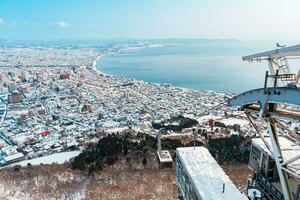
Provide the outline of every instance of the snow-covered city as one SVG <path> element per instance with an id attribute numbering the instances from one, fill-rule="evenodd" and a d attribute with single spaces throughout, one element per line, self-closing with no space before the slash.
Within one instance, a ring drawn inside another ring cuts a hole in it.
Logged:
<path id="1" fill-rule="evenodd" d="M 250 126 L 244 115 L 236 110 L 223 106 L 216 109 L 211 109 L 223 103 L 229 96 L 225 94 L 207 91 L 201 91 L 176 87 L 166 84 L 154 84 L 136 80 L 103 74 L 95 69 L 94 62 L 100 54 L 92 50 L 88 54 L 86 49 L 82 50 L 68 50 L 68 55 L 64 50 L 48 49 L 29 49 L 10 49 L 6 51 L 2 49 L 1 67 L 1 148 L 2 152 L 1 165 L 6 165 L 24 159 L 31 159 L 63 151 L 68 151 L 72 147 L 83 147 L 89 143 L 97 141 L 101 136 L 101 132 L 115 132 L 130 128 L 140 132 L 155 135 L 157 131 L 152 126 L 153 122 L 161 122 L 180 115 L 197 120 L 202 124 L 201 128 L 211 132 L 208 120 L 216 120 L 220 128 L 219 137 L 225 137 L 229 134 L 253 134 L 255 130 L 249 131 Z M 165 136 L 170 136 L 183 133 L 169 131 Z M 192 129 L 185 129 L 183 134 L 192 134 Z M 35 66 L 42 54 L 43 59 L 38 66 Z M 227 126 L 233 130 L 226 133 Z M 63 56 L 52 56 L 63 54 Z"/>
<path id="2" fill-rule="evenodd" d="M 0 0 L 0 200 L 206 200 L 300 200 L 300 68 L 299 13 L 300 1 L 292 0 L 280 1 L 273 0 L 229 1 L 193 0 L 187 1 L 165 0 L 139 1 L 117 0 L 110 1 L 12 0 Z"/>

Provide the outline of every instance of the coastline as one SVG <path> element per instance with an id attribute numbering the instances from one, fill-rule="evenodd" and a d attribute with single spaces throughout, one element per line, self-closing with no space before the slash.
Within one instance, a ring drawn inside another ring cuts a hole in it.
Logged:
<path id="1" fill-rule="evenodd" d="M 97 61 L 103 57 L 103 55 L 99 54 L 101 55 L 98 55 L 92 65 L 92 69 L 95 70 L 96 70 L 97 65 Z"/>
<path id="2" fill-rule="evenodd" d="M 134 79 L 136 81 L 140 81 L 144 83 L 156 84 L 160 85 L 164 85 L 166 84 L 176 88 L 179 88 L 185 90 L 199 91 L 203 91 L 213 93 L 224 95 L 229 94 L 233 94 L 235 93 L 227 92 L 218 92 L 214 90 L 206 89 L 198 89 L 183 87 L 178 86 L 170 84 L 171 83 L 161 83 L 149 82 L 142 80 L 134 78 L 123 77 L 129 79 Z M 99 75 L 113 77 L 113 76 L 118 77 L 120 76 L 117 76 L 109 74 L 103 72 L 97 68 L 97 62 L 99 62 L 104 56 L 104 54 L 99 54 L 101 55 L 98 55 L 92 64 L 92 67 L 88 69 L 90 69 Z"/>
<path id="3" fill-rule="evenodd" d="M 172 42 L 167 44 L 161 45 L 156 44 L 152 45 L 146 44 L 142 46 L 133 46 L 132 44 L 122 45 L 113 45 L 100 49 L 95 49 L 97 54 L 93 57 L 91 62 L 96 59 L 98 53 L 102 55 L 94 64 L 93 68 L 110 76 L 117 76 L 131 79 L 142 80 L 149 83 L 168 84 L 173 85 L 177 87 L 190 88 L 198 90 L 208 90 L 220 93 L 240 93 L 248 90 L 252 88 L 261 88 L 261 83 L 260 78 L 264 72 L 260 64 L 250 67 L 259 75 L 254 77 L 244 73 L 239 69 L 242 65 L 244 71 L 250 64 L 241 62 L 238 50 L 242 52 L 249 51 L 246 45 L 233 50 L 230 45 L 229 53 L 222 53 L 222 49 L 228 46 L 223 44 L 191 43 L 180 42 L 176 43 Z"/>
<path id="4" fill-rule="evenodd" d="M 97 57 L 92 64 L 92 67 L 90 69 L 96 73 L 100 75 L 110 76 L 112 75 L 106 74 L 97 69 L 97 62 L 103 57 L 105 56 L 102 54 L 98 55 Z"/>
<path id="5" fill-rule="evenodd" d="M 114 75 L 103 73 L 101 70 L 97 69 L 97 62 L 103 58 L 104 56 L 104 54 L 99 54 L 96 58 L 92 64 L 92 67 L 90 69 L 94 71 L 98 74 L 113 77 L 111 76 L 115 76 Z M 140 49 L 149 48 L 160 48 L 165 46 L 163 45 L 158 44 L 154 44 L 152 45 L 140 47 L 128 47 L 124 49 L 120 49 L 119 52 L 125 51 L 123 52 L 130 51 L 136 51 Z M 139 80 L 140 81 L 146 82 L 143 80 Z M 133 78 L 137 81 L 138 79 Z M 152 82 L 150 83 L 155 84 L 157 83 L 153 83 Z M 158 83 L 156 84 L 160 84 L 162 83 Z"/>

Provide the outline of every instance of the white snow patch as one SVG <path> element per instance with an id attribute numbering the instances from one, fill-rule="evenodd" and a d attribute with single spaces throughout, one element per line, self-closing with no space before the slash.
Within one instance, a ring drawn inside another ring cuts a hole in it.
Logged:
<path id="1" fill-rule="evenodd" d="M 71 158 L 75 157 L 81 153 L 81 151 L 71 151 L 69 152 L 63 152 L 57 153 L 42 157 L 34 158 L 35 159 L 26 160 L 14 163 L 11 164 L 3 167 L 3 168 L 17 166 L 15 165 L 27 166 L 28 162 L 29 163 L 32 165 L 40 165 L 41 163 L 44 164 L 50 164 L 54 163 L 58 164 L 62 164 L 69 161 Z"/>
<path id="2" fill-rule="evenodd" d="M 221 122 L 225 124 L 226 125 L 230 125 L 239 124 L 240 126 L 244 126 L 249 124 L 249 121 L 245 119 L 231 118 L 226 118 L 228 119 L 224 119 L 219 122 Z"/>

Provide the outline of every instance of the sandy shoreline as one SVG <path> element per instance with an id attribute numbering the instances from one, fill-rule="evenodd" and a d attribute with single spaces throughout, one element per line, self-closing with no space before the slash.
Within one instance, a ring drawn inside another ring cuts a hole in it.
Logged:
<path id="1" fill-rule="evenodd" d="M 98 74 L 99 74 L 107 76 L 114 76 L 112 75 L 101 72 L 98 68 L 97 70 L 97 62 L 102 58 L 103 58 L 105 54 L 99 54 L 96 58 L 94 62 L 93 61 L 91 69 L 97 73 Z M 140 47 L 128 47 L 124 50 L 123 48 L 123 51 L 133 51 L 146 48 L 159 48 L 165 46 L 163 45 L 157 45 L 159 44 L 155 45 L 155 44 L 153 45 L 146 46 Z"/>
<path id="2" fill-rule="evenodd" d="M 105 55 L 102 54 L 98 56 L 97 57 L 93 63 L 91 68 L 89 68 L 98 74 L 108 76 L 112 76 L 108 74 L 106 74 L 97 69 L 97 62 Z"/>
<path id="3" fill-rule="evenodd" d="M 94 62 L 93 61 L 92 68 L 94 70 L 98 70 L 96 69 L 97 67 L 97 62 L 101 57 L 102 59 L 103 55 L 101 55 L 97 56 L 97 57 Z"/>

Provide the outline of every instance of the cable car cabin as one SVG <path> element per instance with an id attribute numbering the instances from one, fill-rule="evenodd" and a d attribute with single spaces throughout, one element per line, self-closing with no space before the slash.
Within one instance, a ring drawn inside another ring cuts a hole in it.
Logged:
<path id="1" fill-rule="evenodd" d="M 184 200 L 244 200 L 249 199 L 239 191 L 222 169 L 214 159 L 206 148 L 202 147 L 186 147 L 182 148 L 176 148 L 176 181 L 179 187 L 180 192 L 179 197 Z"/>
<path id="2" fill-rule="evenodd" d="M 252 180 L 249 187 L 254 187 L 259 189 L 263 194 L 265 199 L 270 200 L 285 200 L 281 190 L 280 182 L 279 177 L 274 158 L 273 157 L 261 138 L 253 138 L 252 141 L 250 156 L 249 161 L 249 167 L 253 172 Z M 282 155 L 286 160 L 300 154 L 300 146 L 296 144 L 288 139 L 284 137 L 279 136 L 278 138 L 282 148 Z M 293 200 L 300 200 L 299 193 L 300 189 L 299 180 L 297 181 L 295 177 L 289 176 L 288 180 L 290 185 L 292 189 L 292 194 Z M 299 175 L 300 169 L 300 159 L 288 165 L 288 169 L 295 170 Z M 270 144 L 270 138 L 265 137 L 266 141 Z"/>

